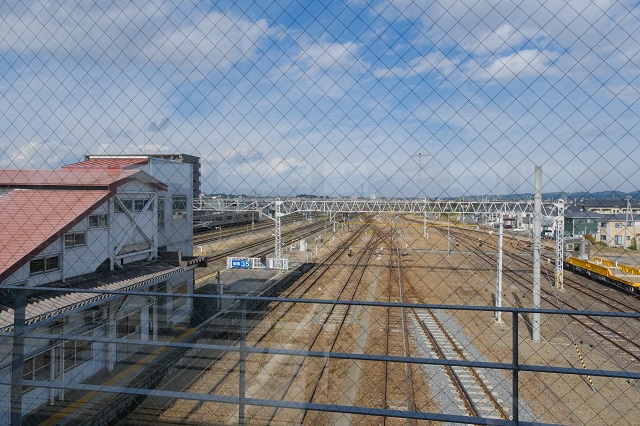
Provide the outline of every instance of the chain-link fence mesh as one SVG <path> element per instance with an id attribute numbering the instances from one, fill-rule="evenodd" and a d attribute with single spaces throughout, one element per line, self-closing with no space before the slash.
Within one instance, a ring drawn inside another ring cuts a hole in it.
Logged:
<path id="1" fill-rule="evenodd" d="M 79 1 L 6 0 L 0 8 L 0 424 L 397 424 L 466 423 L 637 424 L 640 414 L 639 254 L 640 214 L 638 141 L 640 24 L 638 3 L 630 1 L 310 1 Z"/>

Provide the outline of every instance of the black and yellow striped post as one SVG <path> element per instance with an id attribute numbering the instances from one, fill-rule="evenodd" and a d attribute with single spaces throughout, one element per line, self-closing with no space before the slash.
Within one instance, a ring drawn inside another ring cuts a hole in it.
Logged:
<path id="1" fill-rule="evenodd" d="M 579 348 L 577 342 L 574 342 L 574 346 L 575 348 L 581 363 L 584 369 L 586 370 L 586 365 L 582 356 Z M 587 378 L 593 392 L 595 392 L 595 388 L 592 380 L 590 376 L 591 375 L 587 375 Z"/>

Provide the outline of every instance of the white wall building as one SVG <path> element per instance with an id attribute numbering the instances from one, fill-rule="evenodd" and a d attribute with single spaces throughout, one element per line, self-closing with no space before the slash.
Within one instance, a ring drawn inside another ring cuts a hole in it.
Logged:
<path id="1" fill-rule="evenodd" d="M 103 164 L 84 162 L 57 170 L 0 170 L 0 357 L 0 424 L 6 424 L 46 403 L 53 404 L 64 398 L 64 384 L 83 381 L 103 369 L 112 370 L 115 364 L 138 350 L 142 342 L 156 339 L 170 327 L 189 323 L 192 307 L 190 297 L 180 297 L 194 292 L 194 268 L 205 259 L 192 257 L 192 210 L 191 165 L 153 159 L 136 163 L 103 160 Z M 54 382 L 60 389 L 16 384 L 19 377 L 24 380 Z M 166 296 L 115 294 L 126 290 L 163 292 Z M 38 338 L 40 334 L 59 335 L 59 338 Z M 100 338 L 115 340 L 111 343 L 94 341 Z"/>

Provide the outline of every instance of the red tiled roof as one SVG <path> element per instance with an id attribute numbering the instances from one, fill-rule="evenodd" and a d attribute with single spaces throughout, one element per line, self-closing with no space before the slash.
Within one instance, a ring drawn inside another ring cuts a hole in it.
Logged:
<path id="1" fill-rule="evenodd" d="M 114 194 L 114 191 L 104 190 L 27 190 L 17 189 L 0 196 L 0 282 L 35 256 L 41 250 L 61 236 L 69 229 Z"/>
<path id="2" fill-rule="evenodd" d="M 162 190 L 167 190 L 166 185 L 144 171 L 112 169 L 69 169 L 67 170 L 0 170 L 0 187 L 14 189 L 0 196 L 0 282 L 29 261 L 47 246 L 53 242 L 105 201 L 116 193 L 118 187 L 131 180 L 139 180 Z"/>
<path id="3" fill-rule="evenodd" d="M 91 158 L 84 161 L 76 163 L 70 165 L 62 166 L 62 169 L 124 169 L 139 165 L 144 165 L 148 163 L 148 158 Z"/>
<path id="4" fill-rule="evenodd" d="M 62 187 L 99 187 L 112 188 L 118 186 L 127 181 L 134 179 L 139 179 L 145 182 L 156 186 L 163 190 L 167 189 L 166 185 L 145 172 L 136 170 L 106 169 L 81 169 L 49 170 L 0 170 L 0 187 L 29 188 Z"/>

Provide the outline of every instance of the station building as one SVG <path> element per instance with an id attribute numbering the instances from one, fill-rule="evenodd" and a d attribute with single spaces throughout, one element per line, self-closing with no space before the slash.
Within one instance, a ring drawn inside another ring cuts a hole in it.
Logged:
<path id="1" fill-rule="evenodd" d="M 201 191 L 201 168 L 200 157 L 181 153 L 171 154 L 120 154 L 116 155 L 102 154 L 90 154 L 85 156 L 85 163 L 90 162 L 90 160 L 110 160 L 114 159 L 121 160 L 140 160 L 149 164 L 151 169 L 153 169 L 153 159 L 160 160 L 168 160 L 174 163 L 183 163 L 191 165 L 192 179 L 192 192 L 194 199 L 200 197 Z M 147 171 L 151 174 L 154 175 L 153 171 Z"/>
<path id="2" fill-rule="evenodd" d="M 165 159 L 153 158 L 103 159 L 91 159 L 55 170 L 0 170 L 0 424 L 11 424 L 12 413 L 26 414 L 44 404 L 52 404 L 64 399 L 64 384 L 82 382 L 104 369 L 109 370 L 139 349 L 145 341 L 160 339 L 175 326 L 189 323 L 192 309 L 190 295 L 194 290 L 194 268 L 204 264 L 204 258 L 193 256 L 192 214 L 193 210 L 192 165 Z M 16 377 L 26 381 L 49 382 L 51 387 L 18 384 Z M 113 293 L 134 290 L 138 295 L 128 295 Z M 138 294 L 157 291 L 161 296 Z"/>

